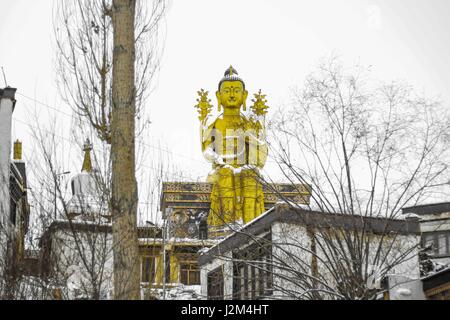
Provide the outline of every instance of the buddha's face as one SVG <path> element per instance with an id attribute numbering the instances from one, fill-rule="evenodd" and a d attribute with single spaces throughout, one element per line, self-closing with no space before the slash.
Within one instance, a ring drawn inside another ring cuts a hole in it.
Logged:
<path id="1" fill-rule="evenodd" d="M 225 108 L 240 108 L 247 97 L 248 93 L 244 88 L 242 82 L 238 81 L 224 81 L 221 85 L 219 90 L 216 94 L 219 103 Z"/>

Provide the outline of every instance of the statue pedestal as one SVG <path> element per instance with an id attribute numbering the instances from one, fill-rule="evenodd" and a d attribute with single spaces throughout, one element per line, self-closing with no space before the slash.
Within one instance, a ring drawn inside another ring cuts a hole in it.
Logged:
<path id="1" fill-rule="evenodd" d="M 213 184 L 206 182 L 163 182 L 160 210 L 164 213 L 168 207 L 173 209 L 172 215 L 177 216 L 178 225 L 172 225 L 173 232 L 177 232 L 176 236 L 197 239 L 202 239 L 202 224 L 204 225 L 205 218 L 210 214 L 211 204 L 211 194 L 213 190 Z M 288 202 L 300 204 L 309 204 L 310 194 L 310 186 L 299 184 L 268 184 L 262 186 L 262 191 L 264 195 L 264 212 L 275 206 L 275 204 L 282 202 Z M 244 221 L 235 221 L 235 222 L 218 226 L 207 226 L 209 239 L 226 236 L 232 228 L 238 228 Z"/>

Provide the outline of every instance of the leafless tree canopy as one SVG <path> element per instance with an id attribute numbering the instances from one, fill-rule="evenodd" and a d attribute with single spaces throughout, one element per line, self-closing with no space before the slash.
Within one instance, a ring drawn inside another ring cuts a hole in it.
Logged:
<path id="1" fill-rule="evenodd" d="M 337 212 L 367 216 L 395 217 L 403 206 L 425 201 L 437 196 L 437 190 L 448 185 L 449 155 L 449 111 L 437 101 L 417 96 L 411 87 L 401 82 L 380 83 L 369 78 L 370 72 L 360 67 L 347 69 L 334 57 L 321 63 L 318 69 L 307 78 L 304 88 L 294 90 L 292 104 L 280 110 L 271 122 L 272 141 L 271 152 L 279 163 L 286 179 L 294 183 L 305 183 L 313 185 L 312 205 L 324 212 Z"/>
<path id="2" fill-rule="evenodd" d="M 304 299 L 365 299 L 374 298 L 376 293 L 367 283 L 376 276 L 382 278 L 394 270 L 401 263 L 408 263 L 417 258 L 418 243 L 411 239 L 405 242 L 405 238 L 394 232 L 380 232 L 375 236 L 371 230 L 369 220 L 375 217 L 384 219 L 387 228 L 405 206 L 436 199 L 443 190 L 448 190 L 449 154 L 449 114 L 438 101 L 418 96 L 409 85 L 400 82 L 384 83 L 371 80 L 369 70 L 359 67 L 345 68 L 336 57 L 323 60 L 315 72 L 309 75 L 303 87 L 293 90 L 292 103 L 280 109 L 270 122 L 271 136 L 271 151 L 286 180 L 294 185 L 303 184 L 312 186 L 311 202 L 308 209 L 317 210 L 318 220 L 328 216 L 319 226 L 310 226 L 303 230 L 287 225 L 280 225 L 278 237 L 271 239 L 271 258 L 270 263 L 247 259 L 246 263 L 263 271 L 276 268 L 282 272 L 275 275 L 283 281 L 281 287 L 275 282 L 271 285 L 286 297 Z M 344 227 L 337 227 L 345 214 L 353 222 Z M 299 234 L 308 235 L 309 242 L 299 238 Z M 285 199 L 294 210 L 298 206 Z M 250 243 L 260 242 L 250 235 Z"/>
<path id="3" fill-rule="evenodd" d="M 111 9 L 112 1 L 106 0 L 70 0 L 66 1 L 58 1 L 55 8 L 54 29 L 56 41 L 56 69 L 59 91 L 64 101 L 72 107 L 75 113 L 88 120 L 90 124 L 96 131 L 100 139 L 110 143 L 110 131 L 112 91 L 113 29 L 111 19 Z M 162 49 L 159 39 L 161 35 L 160 28 L 167 4 L 165 0 L 138 1 L 136 10 L 135 37 L 136 47 L 135 74 L 136 96 L 136 117 L 139 121 L 143 115 L 143 107 L 152 87 L 152 80 L 155 76 L 159 66 Z M 137 132 L 142 131 L 147 123 L 144 119 L 136 128 Z"/>
<path id="4" fill-rule="evenodd" d="M 163 0 L 154 1 L 149 4 L 145 1 L 99 1 L 76 0 L 57 5 L 55 24 L 55 31 L 58 55 L 57 61 L 60 92 L 64 99 L 83 120 L 87 120 L 101 140 L 111 145 L 111 197 L 110 205 L 113 221 L 114 263 L 114 278 L 116 298 L 139 298 L 138 261 L 138 242 L 136 229 L 138 198 L 135 164 L 135 139 L 148 123 L 145 119 L 140 121 L 143 114 L 145 100 L 151 88 L 151 80 L 159 65 L 158 31 L 167 3 Z"/>

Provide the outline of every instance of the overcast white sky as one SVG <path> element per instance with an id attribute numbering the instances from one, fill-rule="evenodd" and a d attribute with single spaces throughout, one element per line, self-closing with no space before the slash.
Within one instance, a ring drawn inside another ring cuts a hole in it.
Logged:
<path id="1" fill-rule="evenodd" d="M 373 66 L 374 75 L 384 80 L 405 79 L 429 96 L 440 95 L 446 101 L 450 101 L 450 0 L 319 0 L 311 1 L 295 0 L 251 1 L 173 0 L 165 20 L 166 38 L 164 55 L 156 89 L 147 104 L 153 122 L 148 140 L 150 144 L 161 139 L 174 154 L 184 154 L 187 158 L 173 156 L 174 162 L 194 178 L 207 176 L 210 166 L 201 156 L 197 114 L 194 108 L 197 90 L 203 88 L 213 93 L 226 67 L 232 64 L 244 80 L 251 95 L 259 89 L 268 94 L 269 105 L 277 107 L 287 100 L 290 86 L 300 85 L 321 57 L 335 50 L 347 64 L 358 62 Z M 67 112 L 69 108 L 58 101 L 52 60 L 54 56 L 52 22 L 53 1 L 0 0 L 0 66 L 4 66 L 9 86 L 17 87 L 19 92 Z M 27 129 L 18 121 L 29 122 L 28 112 L 35 104 L 18 95 L 13 136 L 27 142 Z M 4 87 L 3 77 L 0 77 L 0 87 Z"/>

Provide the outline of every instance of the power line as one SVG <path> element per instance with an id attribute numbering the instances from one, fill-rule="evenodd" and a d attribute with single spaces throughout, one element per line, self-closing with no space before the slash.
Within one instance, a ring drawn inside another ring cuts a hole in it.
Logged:
<path id="1" fill-rule="evenodd" d="M 158 146 L 152 145 L 142 141 L 137 140 L 136 143 L 154 149 L 170 154 L 174 156 L 186 159 L 193 161 L 203 163 L 204 165 L 204 160 L 201 160 L 187 156 L 186 155 L 174 152 L 167 149 L 162 148 Z M 55 107 L 49 105 L 36 99 L 30 97 L 24 94 L 18 92 L 17 94 L 23 97 L 41 105 L 45 107 L 55 111 L 71 118 L 73 118 L 73 115 L 58 109 Z M 82 119 L 79 120 L 81 121 L 88 125 L 92 125 L 89 121 Z M 276 163 L 276 161 L 271 160 L 267 159 L 266 162 L 271 163 Z"/>
<path id="2" fill-rule="evenodd" d="M 168 150 L 163 148 L 146 143 L 142 141 L 136 141 L 136 143 L 154 149 L 179 157 L 187 159 L 193 161 L 204 163 L 202 160 L 197 159 L 189 157 L 185 155 Z M 73 117 L 73 115 L 58 109 L 40 101 L 36 99 L 30 97 L 21 93 L 16 93 L 19 95 L 23 97 L 41 105 L 52 110 L 62 114 L 71 118 Z M 91 124 L 90 122 L 86 120 L 81 119 L 80 120 L 88 125 L 92 125 Z"/>
<path id="3" fill-rule="evenodd" d="M 68 113 L 51 106 L 38 100 L 25 95 L 19 92 L 15 92 L 19 95 L 23 97 L 41 105 L 48 108 L 72 118 L 72 114 L 70 114 Z M 83 119 L 82 121 L 84 121 Z"/>
<path id="4" fill-rule="evenodd" d="M 43 128 L 39 128 L 32 125 L 28 123 L 14 117 L 13 116 L 13 121 L 21 123 L 32 128 L 36 130 L 41 131 L 41 130 L 46 132 L 54 136 L 69 142 L 72 143 L 75 141 L 68 139 L 67 138 L 57 134 L 47 129 Z"/>
<path id="5" fill-rule="evenodd" d="M 70 140 L 49 130 L 45 129 L 38 128 L 32 125 L 20 120 L 13 117 L 13 121 L 19 122 L 32 128 L 36 130 L 41 130 L 45 131 L 53 136 L 64 140 L 71 143 L 75 142 L 72 140 Z M 144 164 L 136 164 L 136 166 L 140 166 L 145 167 L 152 170 L 157 171 L 161 171 L 161 168 L 155 168 L 155 167 Z M 183 179 L 190 180 L 192 180 L 192 178 L 179 174 L 174 174 L 176 173 L 173 174 Z M 24 148 L 30 150 L 32 149 Z"/>

